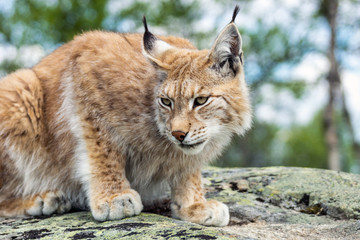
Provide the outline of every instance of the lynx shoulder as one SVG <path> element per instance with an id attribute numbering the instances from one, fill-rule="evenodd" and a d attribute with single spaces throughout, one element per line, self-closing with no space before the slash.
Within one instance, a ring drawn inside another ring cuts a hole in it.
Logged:
<path id="1" fill-rule="evenodd" d="M 227 206 L 217 201 L 205 199 L 201 184 L 201 167 L 219 156 L 234 134 L 243 134 L 251 125 L 251 108 L 244 76 L 242 44 L 241 37 L 234 22 L 239 8 L 235 8 L 232 20 L 219 34 L 210 50 L 197 50 L 188 40 L 170 36 L 157 36 L 151 33 L 144 18 L 145 34 L 124 34 L 98 31 L 85 33 L 59 48 L 43 59 L 31 69 L 19 70 L 0 80 L 0 216 L 21 217 L 67 212 L 73 207 L 89 209 L 96 220 L 103 221 L 123 218 L 139 214 L 144 207 L 162 198 L 166 189 L 171 188 L 171 206 L 173 217 L 205 225 L 224 226 L 229 222 L 229 212 Z"/>

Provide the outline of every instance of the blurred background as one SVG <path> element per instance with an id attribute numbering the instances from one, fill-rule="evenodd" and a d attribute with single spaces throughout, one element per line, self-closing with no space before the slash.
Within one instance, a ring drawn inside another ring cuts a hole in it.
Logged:
<path id="1" fill-rule="evenodd" d="M 141 17 L 146 14 L 152 33 L 172 35 L 188 38 L 199 48 L 210 48 L 218 33 L 231 19 L 233 8 L 237 4 L 242 8 L 236 21 L 243 39 L 246 79 L 250 87 L 254 113 L 253 128 L 243 137 L 237 137 L 224 154 L 214 165 L 224 167 L 294 166 L 324 168 L 360 173 L 360 0 L 263 0 L 239 1 L 217 0 L 158 0 L 109 0 L 100 1 L 80 0 L 76 1 L 66 0 L 0 0 L 0 78 L 19 68 L 33 66 L 44 56 L 82 32 L 95 29 L 100 29 L 123 32 L 143 32 Z"/>

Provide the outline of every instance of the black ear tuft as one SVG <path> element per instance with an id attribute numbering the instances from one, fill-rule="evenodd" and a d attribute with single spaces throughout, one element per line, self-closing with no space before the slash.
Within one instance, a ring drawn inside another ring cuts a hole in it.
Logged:
<path id="1" fill-rule="evenodd" d="M 148 32 L 148 28 L 146 18 L 144 14 L 143 18 L 143 22 L 145 30 L 145 32 Z"/>
<path id="2" fill-rule="evenodd" d="M 235 21 L 236 17 L 238 14 L 240 10 L 240 8 L 237 4 L 233 12 L 232 19 L 230 23 L 233 23 Z"/>
<path id="3" fill-rule="evenodd" d="M 145 30 L 144 36 L 143 37 L 143 41 L 145 50 L 150 51 L 153 47 L 153 45 L 157 38 L 151 33 L 148 29 L 146 18 L 147 17 L 143 16 L 143 22 Z"/>

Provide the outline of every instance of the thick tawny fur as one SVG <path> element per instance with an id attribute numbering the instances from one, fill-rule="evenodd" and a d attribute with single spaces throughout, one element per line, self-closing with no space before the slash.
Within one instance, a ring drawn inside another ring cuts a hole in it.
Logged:
<path id="1" fill-rule="evenodd" d="M 143 208 L 142 201 L 146 205 L 160 196 L 169 185 L 172 193 L 172 209 L 174 217 L 201 224 L 220 226 L 226 225 L 229 220 L 228 208 L 222 203 L 205 200 L 201 184 L 201 167 L 217 157 L 229 142 L 233 134 L 241 134 L 250 127 L 251 112 L 242 63 L 241 40 L 234 23 L 230 23 L 219 36 L 211 50 L 197 50 L 187 40 L 174 37 L 156 37 L 149 32 L 143 34 L 125 34 L 96 31 L 83 34 L 56 50 L 31 69 L 19 70 L 0 80 L 0 216 L 22 216 L 61 213 L 69 210 L 70 206 L 90 209 L 95 219 L 102 221 L 132 216 L 140 213 Z M 184 132 L 184 138 L 180 141 L 173 132 Z M 199 97 L 205 97 L 206 103 L 197 103 Z"/>

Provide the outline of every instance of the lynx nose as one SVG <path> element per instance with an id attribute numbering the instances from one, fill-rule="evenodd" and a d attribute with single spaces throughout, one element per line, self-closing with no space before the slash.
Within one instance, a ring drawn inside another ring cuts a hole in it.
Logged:
<path id="1" fill-rule="evenodd" d="M 185 138 L 187 134 L 187 133 L 180 131 L 172 131 L 172 135 L 179 141 L 182 142 Z"/>

